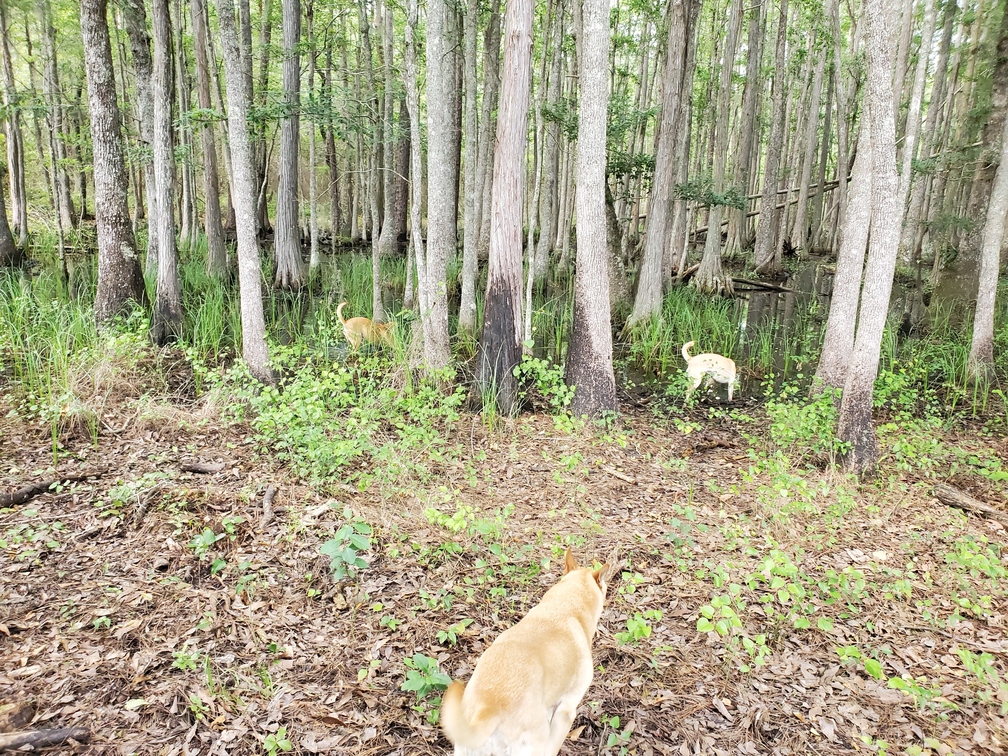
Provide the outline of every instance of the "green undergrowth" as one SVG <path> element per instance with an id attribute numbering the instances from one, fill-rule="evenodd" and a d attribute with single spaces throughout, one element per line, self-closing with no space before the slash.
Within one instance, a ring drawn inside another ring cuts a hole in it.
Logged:
<path id="1" fill-rule="evenodd" d="M 288 464 L 296 474 L 310 481 L 345 480 L 364 488 L 374 482 L 391 483 L 412 475 L 427 480 L 432 468 L 450 452 L 448 433 L 459 417 L 459 408 L 465 396 L 463 387 L 447 393 L 435 377 L 420 378 L 392 364 L 379 353 L 363 354 L 351 362 L 335 362 L 326 351 L 302 345 L 274 346 L 270 358 L 280 377 L 276 387 L 263 387 L 249 375 L 243 363 L 236 363 L 222 375 L 202 368 L 206 387 L 223 391 L 234 401 L 230 413 L 234 419 L 248 421 L 261 450 Z"/>

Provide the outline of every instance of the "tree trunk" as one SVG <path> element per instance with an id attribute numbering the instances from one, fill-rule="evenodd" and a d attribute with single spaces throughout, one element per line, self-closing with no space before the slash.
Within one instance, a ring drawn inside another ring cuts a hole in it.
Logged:
<path id="1" fill-rule="evenodd" d="M 865 253 L 872 214 L 871 140 L 867 121 L 863 119 L 850 186 L 850 194 L 835 273 L 829 313 L 819 362 L 815 376 L 816 380 L 813 390 L 818 392 L 823 387 L 842 388 L 846 379 L 853 349 Z"/>
<path id="2" fill-rule="evenodd" d="M 426 274 L 427 270 L 422 230 L 423 187 L 422 144 L 415 31 L 418 17 L 418 0 L 409 0 L 405 36 L 405 76 L 406 102 L 409 113 L 412 202 L 410 210 L 410 242 L 412 254 L 407 255 L 408 272 L 404 306 L 409 307 L 412 303 L 412 283 L 409 275 L 412 271 L 412 264 L 415 263 L 417 272 L 417 286 L 421 317 L 421 332 L 426 343 L 427 335 L 431 330 L 429 301 L 430 295 Z"/>
<path id="3" fill-rule="evenodd" d="M 675 182 L 679 166 L 674 157 L 678 143 L 690 138 L 680 127 L 682 115 L 681 100 L 690 98 L 683 90 L 688 50 L 693 40 L 690 19 L 696 19 L 696 14 L 691 7 L 695 0 L 672 0 L 670 7 L 670 18 L 662 85 L 662 100 L 658 126 L 655 167 L 649 204 L 649 214 L 645 236 L 643 258 L 633 310 L 627 322 L 628 327 L 649 319 L 661 311 L 663 286 L 662 263 L 668 241 Z"/>
<path id="4" fill-rule="evenodd" d="M 389 256 L 397 251 L 399 236 L 403 230 L 399 223 L 399 216 L 396 211 L 397 180 L 396 161 L 399 150 L 395 126 L 395 112 L 394 91 L 395 83 L 393 59 L 394 19 L 394 8 L 387 0 L 383 5 L 384 24 L 382 32 L 384 84 L 383 121 L 384 126 L 383 147 L 382 193 L 384 206 L 382 223 L 378 246 L 380 255 Z"/>
<path id="5" fill-rule="evenodd" d="M 492 11 L 484 37 L 484 89 L 481 110 L 479 145 L 480 155 L 477 170 L 477 186 L 482 187 L 480 194 L 478 259 L 487 259 L 490 241 L 490 211 L 492 200 L 494 161 L 495 152 L 493 140 L 496 130 L 496 114 L 500 88 L 501 8 L 500 0 L 491 0 Z M 473 288 L 472 306 L 461 310 L 460 323 L 464 314 L 467 329 L 471 332 L 475 327 L 475 297 Z"/>
<path id="6" fill-rule="evenodd" d="M 917 61 L 912 92 L 908 110 L 901 159 L 899 192 L 901 212 L 905 207 L 911 180 L 912 163 L 916 156 L 917 140 L 921 124 L 920 116 L 935 26 L 935 0 L 924 0 L 924 16 L 920 48 Z"/>
<path id="7" fill-rule="evenodd" d="M 371 148 L 369 152 L 368 179 L 368 187 L 370 214 L 370 232 L 372 267 L 372 321 L 384 321 L 385 317 L 381 291 L 379 234 L 380 236 L 380 212 L 378 176 L 379 172 L 379 154 L 382 137 L 381 120 L 378 116 L 377 105 L 377 91 L 374 78 L 372 48 L 370 38 L 370 24 L 366 10 L 366 0 L 359 0 L 358 13 L 364 59 L 364 69 L 368 90 L 368 100 L 374 109 L 371 121 Z M 445 311 L 445 319 L 447 323 L 447 305 Z M 447 325 L 445 341 L 447 345 Z"/>
<path id="8" fill-rule="evenodd" d="M 425 333 L 425 356 L 428 366 L 436 370 L 444 369 L 450 362 L 446 276 L 447 260 L 455 252 L 456 236 L 455 174 L 452 159 L 454 144 L 453 133 L 455 115 L 450 91 L 455 84 L 454 40 L 450 37 L 452 7 L 444 0 L 429 0 L 427 18 L 427 97 L 428 151 L 428 227 L 425 278 L 427 301 L 421 300 L 421 307 L 427 305 Z"/>
<path id="9" fill-rule="evenodd" d="M 807 255 L 807 246 L 809 239 L 809 231 L 807 219 L 809 188 L 814 160 L 816 141 L 819 130 L 819 113 L 826 56 L 824 50 L 818 49 L 818 35 L 813 34 L 810 53 L 816 57 L 809 104 L 806 114 L 805 132 L 802 141 L 801 162 L 802 168 L 798 182 L 799 190 L 794 221 L 791 231 L 791 246 L 802 255 Z M 824 133 L 823 140 L 828 142 L 828 134 Z"/>
<path id="10" fill-rule="evenodd" d="M 888 36 L 889 16 L 887 4 L 866 3 L 862 10 L 865 26 L 865 43 L 867 64 L 865 110 L 871 141 L 872 207 L 870 244 L 851 366 L 845 381 L 838 422 L 837 437 L 848 445 L 844 457 L 846 464 L 859 473 L 872 472 L 878 460 L 877 439 L 872 419 L 872 396 L 890 297 L 898 245 L 902 210 L 899 179 L 896 168 L 895 130 L 891 81 L 892 59 Z"/>
<path id="11" fill-rule="evenodd" d="M 994 323 L 995 303 L 998 284 L 1000 260 L 1006 213 L 1008 209 L 1008 118 L 1001 137 L 1000 160 L 996 169 L 983 231 L 983 241 L 972 340 L 968 361 L 969 374 L 975 380 L 986 380 L 992 376 L 994 364 Z"/>
<path id="12" fill-rule="evenodd" d="M 266 341 L 262 301 L 260 258 L 256 222 L 256 187 L 247 113 L 251 97 L 234 20 L 233 0 L 216 0 L 227 84 L 229 134 L 234 180 L 232 191 L 236 214 L 238 241 L 237 255 L 241 309 L 243 357 L 253 375 L 262 382 L 273 383 L 273 378 Z"/>
<path id="13" fill-rule="evenodd" d="M 40 21 L 43 27 L 44 50 L 46 58 L 43 77 L 43 89 L 48 108 L 54 155 L 53 169 L 56 181 L 57 199 L 59 210 L 59 223 L 64 230 L 76 227 L 77 222 L 66 165 L 67 156 L 63 126 L 64 114 L 63 96 L 60 87 L 56 54 L 56 35 L 49 0 L 41 0 L 38 6 Z M 105 25 L 107 37 L 107 22 Z"/>
<path id="14" fill-rule="evenodd" d="M 207 53 L 212 74 L 212 84 L 211 91 L 215 108 L 226 119 L 216 127 L 221 139 L 222 148 L 221 153 L 225 169 L 226 179 L 225 185 L 226 201 L 226 212 L 222 220 L 223 229 L 227 233 L 232 233 L 236 231 L 235 212 L 231 196 L 232 170 L 230 151 L 227 134 L 227 109 L 224 102 L 224 93 L 219 72 L 213 37 L 208 33 L 206 37 L 207 45 Z M 208 28 L 209 13 L 205 0 L 203 4 L 204 12 L 204 28 Z"/>
<path id="15" fill-rule="evenodd" d="M 32 108 L 32 120 L 38 160 L 44 176 L 50 208 L 56 209 L 55 197 L 53 191 L 52 174 L 46 162 L 45 155 L 45 142 L 42 135 L 40 114 L 38 108 Z M 23 18 L 28 65 L 30 98 L 34 102 L 38 100 L 38 91 L 36 85 L 36 71 L 35 64 L 36 60 L 30 32 L 29 16 L 26 12 Z"/>
<path id="16" fill-rule="evenodd" d="M 752 181 L 753 146 L 759 147 L 760 119 L 756 116 L 763 83 L 762 74 L 763 45 L 769 1 L 763 0 L 750 10 L 747 46 L 746 75 L 741 114 L 739 147 L 736 154 L 734 174 L 736 183 L 745 195 L 750 194 Z M 745 207 L 741 210 L 729 208 L 729 226 L 726 251 L 730 256 L 753 242 L 752 224 L 747 214 L 752 200 L 747 200 Z"/>
<path id="17" fill-rule="evenodd" d="M 728 131 L 731 103 L 731 88 L 737 42 L 742 13 L 742 0 L 732 0 L 729 12 L 728 27 L 723 60 L 721 66 L 714 142 L 715 146 L 713 180 L 713 192 L 719 196 L 725 192 L 725 174 L 728 146 Z M 699 267 L 691 282 L 700 291 L 732 293 L 732 279 L 723 272 L 721 262 L 721 220 L 724 205 L 717 203 L 710 207 L 707 237 L 704 253 Z"/>
<path id="18" fill-rule="evenodd" d="M 568 385 L 576 387 L 570 410 L 576 415 L 598 416 L 617 409 L 614 380 L 608 285 L 605 207 L 606 173 L 606 144 L 608 89 L 609 9 L 608 0 L 582 0 L 582 47 L 586 56 L 579 61 L 579 78 L 581 86 L 578 129 L 579 141 L 577 173 L 579 190 L 576 203 L 578 250 L 577 257 L 573 316 L 565 376 Z"/>
<path id="19" fill-rule="evenodd" d="M 314 275 L 320 264 L 319 240 L 317 210 L 316 142 L 317 126 L 313 113 L 308 120 L 309 136 L 309 156 L 308 163 L 309 185 L 309 229 L 310 245 L 309 268 L 310 275 Z M 311 102 L 315 96 L 314 90 L 317 61 L 314 21 L 314 0 L 308 0 L 306 12 L 308 41 L 310 46 L 309 55 L 308 96 Z"/>
<path id="20" fill-rule="evenodd" d="M 947 76 L 948 59 L 954 28 L 954 22 L 958 5 L 953 1 L 945 2 L 942 34 L 925 124 L 921 137 L 922 153 L 925 160 L 931 160 L 940 146 L 940 139 L 936 137 L 938 118 L 945 100 Z M 905 222 L 901 236 L 899 261 L 908 265 L 919 249 L 920 223 L 928 187 L 931 182 L 931 175 L 921 173 L 912 179 L 912 189 Z M 946 116 L 951 120 L 951 112 Z"/>
<path id="21" fill-rule="evenodd" d="M 20 263 L 22 258 L 22 253 L 15 245 L 13 237 L 8 221 L 7 216 L 6 203 L 3 194 L 3 185 L 0 181 L 0 269 L 12 267 Z"/>
<path id="22" fill-rule="evenodd" d="M 564 5 L 559 1 L 554 23 L 552 57 L 547 96 L 549 107 L 554 114 L 546 124 L 544 136 L 543 181 L 539 211 L 539 223 L 540 231 L 535 253 L 538 279 L 543 277 L 548 270 L 550 256 L 553 250 L 557 232 L 558 200 L 557 191 L 560 156 L 560 126 L 557 116 L 561 103 L 564 68 L 563 37 Z"/>
<path id="23" fill-rule="evenodd" d="M 212 277 L 222 277 L 227 270 L 227 253 L 224 245 L 216 148 L 212 123 L 204 119 L 200 127 L 203 157 L 205 208 L 204 224 L 207 240 L 207 273 Z M 191 0 L 191 11 L 199 106 L 201 110 L 208 111 L 212 108 L 209 66 L 207 57 L 206 0 Z"/>
<path id="24" fill-rule="evenodd" d="M 198 233 L 193 167 L 193 154 L 191 129 L 188 114 L 190 110 L 190 88 L 185 61 L 185 48 L 183 42 L 183 17 L 181 0 L 174 0 L 175 16 L 177 20 L 174 30 L 174 52 L 168 59 L 174 63 L 175 69 L 174 81 L 177 101 L 177 148 L 182 157 L 179 167 L 181 190 L 179 243 L 186 249 L 191 249 Z"/>
<path id="25" fill-rule="evenodd" d="M 276 217 L 275 248 L 276 271 L 274 284 L 276 288 L 299 290 L 304 283 L 306 273 L 302 258 L 299 218 L 299 158 L 300 136 L 300 65 L 301 17 L 300 0 L 282 0 L 283 63 L 282 67 L 284 115 L 281 120 L 281 127 Z"/>
<path id="26" fill-rule="evenodd" d="M 170 209 L 174 207 L 174 155 L 172 135 L 172 34 L 168 0 L 152 0 L 152 20 L 154 44 L 152 90 L 154 109 L 153 156 L 157 207 L 167 209 L 156 216 L 154 231 L 157 235 L 158 263 L 156 295 L 151 322 L 151 340 L 160 346 L 176 339 L 180 334 L 182 322 L 181 295 L 174 218 Z"/>
<path id="27" fill-rule="evenodd" d="M 6 141 L 7 145 L 8 173 L 14 229 L 18 235 L 18 245 L 24 249 L 28 239 L 28 218 L 27 197 L 25 181 L 25 162 L 24 145 L 20 122 L 20 99 L 16 91 L 10 48 L 8 23 L 5 3 L 0 3 L 0 36 L 2 36 L 2 48 L 4 91 L 3 100 L 7 117 Z"/>
<path id="28" fill-rule="evenodd" d="M 521 360 L 522 227 L 524 148 L 527 135 L 531 62 L 533 0 L 513 0 L 506 5 L 503 72 L 495 151 L 491 219 L 491 243 L 483 327 L 479 348 L 478 382 L 484 397 L 489 398 L 502 413 L 513 414 L 517 409 L 517 385 L 513 370 Z M 431 152 L 430 167 L 434 166 L 434 156 Z"/>
<path id="29" fill-rule="evenodd" d="M 477 185 L 477 178 L 479 158 L 478 129 L 477 58 L 478 0 L 466 0 L 463 25 L 464 47 L 464 180 L 465 185 L 463 229 L 462 289 L 459 322 L 459 329 L 471 334 L 475 324 L 475 317 L 462 317 L 466 307 L 475 310 L 475 284 L 479 237 L 479 213 L 482 187 Z"/>
<path id="30" fill-rule="evenodd" d="M 257 228 L 259 234 L 265 234 L 270 228 L 266 187 L 268 183 L 269 156 L 266 135 L 268 126 L 266 118 L 261 118 L 255 126 L 256 139 L 255 148 L 255 155 L 257 202 Z M 256 106 L 262 111 L 266 111 L 268 91 L 270 63 L 270 45 L 273 27 L 272 16 L 273 0 L 260 0 L 260 26 L 258 38 L 260 47 L 259 74 L 255 94 Z M 252 84 L 251 24 L 247 0 L 241 0 L 243 6 L 242 29 L 243 38 L 247 37 L 247 45 L 246 60 L 250 99 L 253 93 Z"/>
<path id="31" fill-rule="evenodd" d="M 143 0 L 127 0 L 122 4 L 126 29 L 130 43 L 136 82 L 136 94 L 137 114 L 139 121 L 140 138 L 146 148 L 142 161 L 146 191 L 146 213 L 148 224 L 146 263 L 146 275 L 153 280 L 157 274 L 157 235 L 154 228 L 158 216 L 153 163 L 151 156 L 153 137 L 153 98 L 151 90 L 152 71 L 151 44 L 147 29 L 146 14 Z"/>
<path id="32" fill-rule="evenodd" d="M 771 123 L 760 203 L 759 221 L 757 225 L 754 252 L 755 270 L 760 273 L 778 274 L 780 271 L 776 263 L 777 195 L 778 172 L 784 138 L 786 101 L 785 93 L 787 73 L 786 60 L 787 0 L 781 0 L 778 24 L 772 92 L 772 110 Z"/>
<path id="33" fill-rule="evenodd" d="M 96 197 L 96 219 L 99 263 L 95 308 L 96 321 L 101 325 L 125 311 L 130 301 L 146 303 L 146 294 L 127 204 L 128 191 L 119 113 L 114 80 L 110 38 L 108 29 L 106 0 L 83 0 L 80 4 L 80 20 L 87 77 Z"/>

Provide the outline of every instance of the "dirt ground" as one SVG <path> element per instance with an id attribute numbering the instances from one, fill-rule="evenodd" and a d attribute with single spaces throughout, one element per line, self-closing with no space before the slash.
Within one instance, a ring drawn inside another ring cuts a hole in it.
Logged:
<path id="1" fill-rule="evenodd" d="M 94 474 L 0 513 L 0 685 L 7 729 L 82 727 L 91 731 L 90 744 L 59 746 L 55 752 L 197 754 L 302 753 L 365 754 L 449 753 L 449 745 L 431 720 L 436 699 L 401 690 L 415 653 L 436 659 L 445 674 L 466 678 L 486 644 L 520 617 L 557 578 L 568 544 L 581 561 L 602 560 L 616 550 L 623 560 L 594 643 L 596 673 L 562 754 L 1001 753 L 1008 743 L 1008 658 L 1005 587 L 1008 539 L 1001 525 L 947 508 L 932 498 L 925 477 L 893 470 L 863 485 L 830 470 L 757 472 L 744 433 L 759 433 L 760 420 L 745 426 L 726 418 L 689 432 L 640 408 L 629 410 L 611 433 L 558 431 L 550 417 L 526 415 L 488 431 L 479 418 L 464 415 L 445 441 L 452 454 L 431 451 L 430 477 L 359 490 L 347 485 L 310 486 L 292 476 L 252 442 L 246 427 L 196 419 L 183 410 L 140 425 L 126 413 L 102 427 L 96 441 L 86 434 L 63 438 L 55 470 L 50 429 L 11 416 L 0 420 L 0 493 L 63 475 Z M 840 601 L 816 603 L 809 629 L 799 629 L 769 609 L 775 601 L 771 574 L 813 592 L 817 582 L 841 581 Z M 318 548 L 354 519 L 372 527 L 364 569 L 337 584 Z M 747 599 L 740 626 L 725 637 L 696 629 L 704 607 L 735 583 Z M 1003 506 L 999 491 L 985 478 L 946 469 L 938 473 Z M 950 438 L 944 440 L 1005 459 L 1004 440 Z M 948 562 L 965 544 L 980 544 L 989 561 Z M 961 649 L 987 660 L 986 678 L 963 667 Z M 463 504 L 460 533 L 425 510 L 454 514 Z M 918 681 L 922 694 L 894 688 L 888 678 Z M 743 637 L 768 648 L 759 665 Z M 874 677 L 862 661 L 874 654 L 882 663 Z M 191 544 L 207 527 L 213 539 L 201 549 Z M 186 472 L 191 463 L 208 464 L 210 472 Z M 269 507 L 263 503 L 269 485 L 278 490 Z"/>

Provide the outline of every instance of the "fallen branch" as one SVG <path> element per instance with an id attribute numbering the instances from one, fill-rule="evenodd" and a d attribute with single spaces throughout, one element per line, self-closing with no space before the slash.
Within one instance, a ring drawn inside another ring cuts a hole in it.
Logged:
<path id="1" fill-rule="evenodd" d="M 199 462 L 184 462 L 180 464 L 180 469 L 185 472 L 190 472 L 200 474 L 215 474 L 222 471 L 226 467 L 226 463 L 222 462 L 211 463 Z"/>
<path id="2" fill-rule="evenodd" d="M 107 470 L 101 469 L 75 475 L 61 477 L 50 481 L 27 485 L 9 494 L 0 493 L 0 507 L 8 507 L 17 506 L 45 493 L 49 492 L 52 487 L 61 484 L 79 481 L 95 477 L 101 477 Z"/>
<path id="3" fill-rule="evenodd" d="M 938 483 L 934 485 L 933 494 L 943 504 L 979 515 L 997 521 L 1008 528 L 1008 512 L 995 508 L 976 499 L 957 488 L 947 484 Z"/>
<path id="4" fill-rule="evenodd" d="M 92 733 L 86 728 L 61 728 L 59 729 L 48 729 L 0 734 L 0 751 L 16 749 L 26 745 L 36 748 L 60 745 L 71 739 L 80 742 L 88 742 Z"/>
<path id="5" fill-rule="evenodd" d="M 632 484 L 636 484 L 636 479 L 621 472 L 609 466 L 603 465 L 602 469 L 610 475 L 623 481 Z"/>
<path id="6" fill-rule="evenodd" d="M 681 284 L 689 280 L 696 272 L 700 268 L 700 263 L 696 263 L 682 271 L 677 277 L 677 282 Z"/>
<path id="7" fill-rule="evenodd" d="M 738 284 L 749 286 L 758 289 L 786 293 L 794 293 L 793 289 L 776 284 L 739 277 L 734 277 L 733 281 Z"/>

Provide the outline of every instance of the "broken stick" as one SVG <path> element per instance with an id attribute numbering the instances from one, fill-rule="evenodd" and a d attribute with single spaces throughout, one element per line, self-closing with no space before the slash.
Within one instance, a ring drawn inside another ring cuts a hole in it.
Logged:
<path id="1" fill-rule="evenodd" d="M 90 738 L 90 731 L 85 728 L 62 728 L 58 729 L 47 729 L 0 734 L 0 751 L 16 749 L 26 745 L 30 745 L 35 748 L 53 746 L 62 744 L 71 739 L 80 742 L 88 742 Z"/>
<path id="2" fill-rule="evenodd" d="M 947 484 L 938 483 L 934 485 L 933 492 L 935 497 L 944 504 L 994 520 L 1008 528 L 1008 512 L 995 508 L 976 499 L 957 488 Z"/>
<path id="3" fill-rule="evenodd" d="M 0 492 L 0 507 L 10 507 L 19 505 L 47 492 L 55 485 L 83 480 L 94 477 L 99 477 L 107 471 L 102 469 L 74 475 L 65 476 L 52 480 L 25 486 L 9 494 Z"/>
<path id="4" fill-rule="evenodd" d="M 198 474 L 215 474 L 221 471 L 226 467 L 226 463 L 222 462 L 206 463 L 208 462 L 184 462 L 180 464 L 180 469 L 185 472 L 190 472 Z"/>

